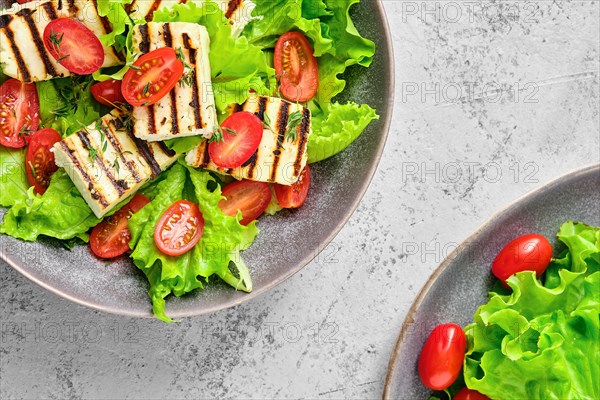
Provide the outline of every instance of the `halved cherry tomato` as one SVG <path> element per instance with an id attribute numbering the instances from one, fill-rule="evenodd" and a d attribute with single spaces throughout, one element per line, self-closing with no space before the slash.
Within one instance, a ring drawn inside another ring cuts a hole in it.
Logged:
<path id="1" fill-rule="evenodd" d="M 117 105 L 126 103 L 121 91 L 121 81 L 109 79 L 105 81 L 96 83 L 91 86 L 90 90 L 92 95 L 96 101 L 100 103 L 109 107 L 114 107 Z"/>
<path id="2" fill-rule="evenodd" d="M 30 141 L 26 155 L 26 169 L 29 182 L 34 188 L 34 192 L 41 195 L 45 192 L 50 183 L 50 179 L 53 173 L 57 171 L 58 167 L 56 166 L 54 154 L 50 150 L 55 143 L 61 141 L 61 136 L 55 129 L 47 128 L 38 131 L 31 135 Z"/>
<path id="3" fill-rule="evenodd" d="M 177 57 L 175 50 L 169 47 L 163 47 L 142 55 L 125 74 L 123 79 L 121 88 L 123 96 L 128 103 L 134 106 L 144 106 L 154 104 L 170 92 L 175 86 L 183 75 L 184 69 L 184 65 Z"/>
<path id="4" fill-rule="evenodd" d="M 247 180 L 243 180 L 230 183 L 223 188 L 222 195 L 227 198 L 220 201 L 219 206 L 225 215 L 236 216 L 239 209 L 242 213 L 242 217 L 240 224 L 245 226 L 259 217 L 265 210 L 269 204 L 272 196 L 268 183 Z"/>
<path id="5" fill-rule="evenodd" d="M 58 18 L 50 22 L 46 27 L 43 35 L 45 47 L 58 63 L 71 72 L 81 75 L 85 75 L 90 74 L 98 70 L 104 64 L 104 50 L 100 41 L 93 32 L 78 20 L 69 18 Z"/>
<path id="6" fill-rule="evenodd" d="M 258 148 L 262 139 L 263 131 L 262 121 L 253 113 L 243 111 L 234 113 L 224 120 L 221 126 L 222 135 L 222 140 L 216 140 L 209 143 L 208 149 L 211 160 L 218 166 L 224 168 L 235 168 L 240 166 L 251 158 Z"/>
<path id="7" fill-rule="evenodd" d="M 492 264 L 492 273 L 501 280 L 507 286 L 505 282 L 509 277 L 518 272 L 525 271 L 535 271 L 538 278 L 542 275 L 551 261 L 552 253 L 552 246 L 545 237 L 537 234 L 528 234 L 519 237 L 513 240 L 506 245 L 495 258 Z"/>
<path id="8" fill-rule="evenodd" d="M 29 135 L 38 129 L 39 123 L 39 101 L 36 86 L 32 83 L 23 83 L 15 79 L 9 79 L 0 86 L 0 144 L 9 147 L 16 148 L 20 148 L 26 145 Z"/>
<path id="9" fill-rule="evenodd" d="M 302 206 L 306 200 L 310 184 L 310 169 L 308 165 L 306 165 L 297 182 L 289 186 L 278 184 L 274 184 L 274 189 L 277 200 L 280 206 L 284 208 L 298 208 Z"/>
<path id="10" fill-rule="evenodd" d="M 90 246 L 93 253 L 97 256 L 103 258 L 113 258 L 125 253 L 129 250 L 129 243 L 131 239 L 131 234 L 128 228 L 128 222 L 132 215 L 141 209 L 151 201 L 145 196 L 137 193 L 129 202 L 114 214 L 106 218 L 99 224 L 93 228 L 90 238 Z"/>
<path id="11" fill-rule="evenodd" d="M 34 0 L 18 0 L 16 1 L 20 4 L 24 4 L 28 2 L 32 1 Z"/>
<path id="12" fill-rule="evenodd" d="M 466 341 L 465 335 L 461 327 L 455 324 L 441 324 L 434 329 L 426 341 L 419 357 L 418 364 L 418 370 L 422 383 L 427 387 L 434 390 L 443 390 L 451 386 L 459 375 L 463 364 L 463 360 L 465 355 Z"/>
<path id="13" fill-rule="evenodd" d="M 304 35 L 299 32 L 288 32 L 281 36 L 277 41 L 274 54 L 274 66 L 280 82 L 280 91 L 283 96 L 292 101 L 304 102 L 314 97 L 318 89 L 318 66 L 313 49 Z"/>
<path id="14" fill-rule="evenodd" d="M 174 256 L 182 255 L 193 248 L 198 242 L 202 236 L 204 225 L 204 219 L 197 205 L 187 200 L 179 200 L 174 203 L 163 213 L 156 226 L 154 236 L 155 243 L 161 252 L 167 255 Z"/>
<path id="15" fill-rule="evenodd" d="M 474 390 L 465 387 L 458 392 L 456 394 L 453 398 L 453 400 L 491 400 L 486 396 Z"/>

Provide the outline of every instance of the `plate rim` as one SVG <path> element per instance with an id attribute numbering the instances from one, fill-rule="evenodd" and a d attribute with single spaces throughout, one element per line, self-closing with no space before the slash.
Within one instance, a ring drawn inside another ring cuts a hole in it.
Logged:
<path id="1" fill-rule="evenodd" d="M 392 38 L 386 11 L 383 5 L 383 0 L 374 0 L 375 10 L 382 20 L 381 31 L 383 45 L 376 51 L 387 53 L 389 58 L 387 79 L 391 82 L 387 90 L 388 99 L 385 116 L 379 132 L 383 137 L 375 151 L 375 159 L 368 171 L 368 179 L 364 180 L 358 190 L 358 194 L 346 212 L 323 242 L 323 248 L 330 243 L 339 233 L 359 206 L 369 187 L 379 166 L 388 137 L 394 110 L 395 86 L 395 62 Z M 151 303 L 149 302 L 148 312 L 143 313 L 133 310 L 111 306 L 105 306 L 84 300 L 66 293 L 56 287 L 36 278 L 29 273 L 24 263 L 6 255 L 4 251 L 0 248 L 0 258 L 10 266 L 30 281 L 60 297 L 85 307 L 115 315 L 148 319 L 155 318 L 151 310 Z M 319 254 L 312 252 L 298 261 L 296 266 L 266 285 L 250 293 L 245 294 L 242 298 L 229 300 L 213 306 L 199 310 L 176 310 L 170 313 L 170 318 L 183 318 L 211 314 L 226 309 L 234 307 L 263 295 L 290 278 L 309 264 Z"/>
<path id="2" fill-rule="evenodd" d="M 399 335 L 395 343 L 387 366 L 382 399 L 387 400 L 391 399 L 391 380 L 396 369 L 397 360 L 400 354 L 400 348 L 407 336 L 409 324 L 414 318 L 416 313 L 429 293 L 433 285 L 448 266 L 468 244 L 474 242 L 477 236 L 478 236 L 503 214 L 523 202 L 550 190 L 578 176 L 600 171 L 600 163 L 592 163 L 571 170 L 556 177 L 511 201 L 505 206 L 496 211 L 473 231 L 451 252 L 446 256 L 426 281 L 408 311 L 406 316 L 403 321 Z"/>

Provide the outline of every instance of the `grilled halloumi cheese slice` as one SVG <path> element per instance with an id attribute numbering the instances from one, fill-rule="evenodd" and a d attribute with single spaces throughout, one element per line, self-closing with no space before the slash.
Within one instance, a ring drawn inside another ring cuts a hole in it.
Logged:
<path id="1" fill-rule="evenodd" d="M 231 169 L 226 169 L 216 166 L 210 159 L 207 142 L 204 141 L 186 156 L 186 162 L 190 165 L 232 176 L 238 180 L 245 179 L 291 185 L 297 181 L 307 162 L 307 144 L 311 130 L 311 114 L 309 108 L 278 98 L 253 95 L 242 105 L 235 106 L 233 112 L 246 111 L 254 113 L 265 125 L 263 136 L 257 151 L 246 163 L 239 167 Z M 290 129 L 295 129 L 296 136 L 293 141 L 289 133 Z M 295 128 L 288 124 L 292 120 L 297 120 Z"/>
<path id="2" fill-rule="evenodd" d="M 55 162 L 59 167 L 63 167 L 97 217 L 101 218 L 123 200 L 137 191 L 144 183 L 157 176 L 176 161 L 177 155 L 162 143 L 148 143 L 133 136 L 124 124 L 125 117 L 115 109 L 111 114 L 107 114 L 96 123 L 70 136 L 55 144 L 52 150 L 55 156 Z"/>
<path id="3" fill-rule="evenodd" d="M 50 54 L 44 45 L 43 38 L 44 29 L 54 19 L 65 17 L 78 19 L 99 37 L 111 31 L 111 26 L 107 18 L 98 15 L 96 0 L 49 0 L 45 1 L 36 1 L 20 5 L 16 4 L 11 8 L 0 12 L 0 63 L 5 74 L 24 82 L 32 82 L 48 80 L 57 77 L 68 76 L 72 73 L 59 64 Z M 103 67 L 124 64 L 124 56 L 116 52 L 113 47 L 104 47 L 105 57 Z"/>
<path id="4" fill-rule="evenodd" d="M 210 137 L 217 122 L 215 104 L 211 86 L 211 73 L 208 55 L 209 51 L 210 41 L 206 28 L 200 25 L 192 23 L 159 23 L 152 22 L 134 27 L 132 43 L 134 48 L 142 54 L 165 46 L 174 48 L 185 57 L 186 68 L 184 74 L 190 74 L 188 79 L 182 79 L 169 94 L 153 105 L 142 107 L 134 107 L 133 112 L 134 125 L 133 132 L 136 137 L 149 141 L 162 141 L 179 137 L 199 135 Z"/>
<path id="5" fill-rule="evenodd" d="M 251 14 L 256 5 L 250 0 L 214 0 L 224 15 L 230 22 L 232 26 L 232 34 L 237 37 L 252 18 Z M 174 5 L 193 1 L 198 7 L 208 7 L 203 0 L 133 0 L 130 4 L 125 6 L 131 18 L 135 21 L 152 21 L 155 11 L 165 8 L 170 8 Z M 210 10 L 205 11 L 210 12 Z"/>

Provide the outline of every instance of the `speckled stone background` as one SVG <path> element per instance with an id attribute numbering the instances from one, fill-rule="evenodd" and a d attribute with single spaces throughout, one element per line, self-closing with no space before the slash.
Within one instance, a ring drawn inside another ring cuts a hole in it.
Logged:
<path id="1" fill-rule="evenodd" d="M 329 248 L 328 263 L 313 263 L 269 294 L 237 307 L 209 316 L 185 319 L 180 324 L 166 325 L 158 321 L 130 319 L 99 313 L 49 294 L 0 262 L 0 398 L 126 398 L 130 399 L 231 397 L 235 398 L 380 398 L 388 360 L 407 310 L 416 294 L 443 257 L 492 213 L 532 189 L 576 167 L 600 161 L 599 124 L 599 88 L 600 2 L 529 1 L 525 2 L 433 1 L 385 1 L 394 41 L 397 79 L 395 113 L 390 137 L 377 174 L 359 209 Z"/>

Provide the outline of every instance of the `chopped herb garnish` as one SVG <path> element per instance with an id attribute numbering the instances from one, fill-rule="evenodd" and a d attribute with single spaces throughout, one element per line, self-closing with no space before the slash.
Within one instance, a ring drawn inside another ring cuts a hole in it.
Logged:
<path id="1" fill-rule="evenodd" d="M 187 64 L 186 58 L 181 47 L 177 48 L 177 59 L 181 61 L 186 71 L 180 79 L 180 84 L 185 87 L 186 86 L 192 87 L 193 83 L 193 79 L 194 73 L 193 68 L 188 62 Z"/>
<path id="2" fill-rule="evenodd" d="M 297 137 L 297 128 L 302 121 L 303 117 L 302 113 L 299 111 L 295 111 L 289 115 L 288 119 L 287 124 L 285 135 L 286 140 L 292 142 L 296 141 Z"/>
<path id="3" fill-rule="evenodd" d="M 142 92 L 145 97 L 148 94 L 151 82 L 148 82 L 144 87 Z"/>
<path id="4" fill-rule="evenodd" d="M 282 141 L 278 139 L 277 142 L 279 146 L 280 148 L 281 146 L 281 149 L 285 151 L 286 150 L 282 142 L 280 142 Z"/>
<path id="5" fill-rule="evenodd" d="M 37 180 L 37 174 L 36 170 L 30 160 L 28 163 L 32 173 L 34 180 L 38 181 Z"/>
<path id="6" fill-rule="evenodd" d="M 263 120 L 261 121 L 264 128 L 266 129 L 270 129 L 272 130 L 271 126 L 271 122 L 270 118 L 266 112 L 264 113 L 263 114 Z"/>
<path id="7" fill-rule="evenodd" d="M 133 127 L 135 120 L 133 116 L 131 108 L 130 108 L 125 105 L 121 104 L 116 104 L 118 105 L 114 105 L 120 112 L 119 120 L 120 120 L 122 125 L 126 130 L 131 131 Z"/>
<path id="8" fill-rule="evenodd" d="M 94 148 L 88 147 L 89 152 L 88 157 L 89 155 L 89 159 L 93 161 L 97 156 L 97 150 Z"/>
<path id="9" fill-rule="evenodd" d="M 218 125 L 215 125 L 213 129 L 213 135 L 208 140 L 209 143 L 214 142 L 220 142 L 224 141 L 224 132 L 226 132 L 230 134 L 230 135 L 237 136 L 237 132 L 235 130 L 228 128 L 224 128 Z"/>
<path id="10" fill-rule="evenodd" d="M 19 131 L 17 136 L 24 137 L 31 135 L 34 131 L 28 128 L 27 125 L 23 125 Z"/>
<path id="11" fill-rule="evenodd" d="M 228 128 L 222 128 L 223 131 L 227 132 L 232 135 L 235 136 L 237 136 L 237 132 L 235 130 Z"/>
<path id="12" fill-rule="evenodd" d="M 60 52 L 60 47 L 63 40 L 64 34 L 65 33 L 58 33 L 54 32 L 51 29 L 49 37 L 50 46 L 56 53 L 56 54 L 60 56 L 56 61 L 60 63 L 71 55 L 68 54 L 61 56 L 60 57 L 61 50 Z"/>
<path id="13" fill-rule="evenodd" d="M 222 128 L 218 125 L 213 126 L 213 135 L 208 139 L 208 143 L 215 142 L 220 142 L 224 141 L 223 132 Z"/>
<path id="14" fill-rule="evenodd" d="M 59 33 L 53 32 L 55 31 L 50 30 L 50 36 L 49 34 L 50 43 L 57 53 L 60 53 L 60 46 L 62 42 L 64 35 L 64 33 L 60 33 L 59 37 Z"/>

